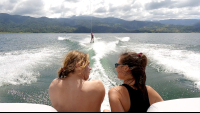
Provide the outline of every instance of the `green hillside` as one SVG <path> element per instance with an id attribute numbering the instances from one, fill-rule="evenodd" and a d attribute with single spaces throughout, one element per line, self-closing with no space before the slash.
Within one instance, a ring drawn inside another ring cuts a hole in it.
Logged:
<path id="1" fill-rule="evenodd" d="M 36 18 L 24 16 L 14 15 L 10 15 L 2 13 L 0 13 L 0 32 L 17 33 L 87 33 L 91 32 L 91 17 L 87 16 L 77 16 L 79 17 L 74 16 L 70 18 L 63 18 L 55 19 L 43 17 L 41 18 Z M 92 31 L 95 33 L 183 33 L 200 32 L 200 26 L 198 23 L 193 26 L 173 25 L 167 25 L 155 22 L 141 21 L 126 21 L 121 19 L 113 18 L 99 18 L 93 17 L 92 26 Z"/>

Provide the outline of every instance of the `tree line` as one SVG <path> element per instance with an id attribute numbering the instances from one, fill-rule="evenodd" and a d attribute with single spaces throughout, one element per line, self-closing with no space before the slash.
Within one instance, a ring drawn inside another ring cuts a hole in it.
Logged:
<path id="1" fill-rule="evenodd" d="M 0 32 L 15 33 L 90 33 L 91 31 L 91 17 L 84 16 L 67 18 L 63 18 L 55 19 L 43 17 L 41 18 L 36 18 L 24 16 L 14 15 L 2 14 L 1 12 L 0 17 Z M 126 21 L 121 19 L 113 18 L 104 18 L 102 19 L 93 17 L 92 26 L 92 31 L 95 33 L 187 33 L 200 32 L 200 23 L 198 23 L 192 26 L 174 25 L 168 25 L 154 22 L 140 21 Z"/>

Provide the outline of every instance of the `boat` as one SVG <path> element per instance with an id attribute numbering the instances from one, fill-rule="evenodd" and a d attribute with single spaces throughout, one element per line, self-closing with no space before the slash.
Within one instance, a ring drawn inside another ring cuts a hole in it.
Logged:
<path id="1" fill-rule="evenodd" d="M 150 106 L 150 107 L 147 112 L 200 112 L 200 98 L 179 98 L 181 99 L 176 99 L 164 101 L 156 103 Z"/>
<path id="2" fill-rule="evenodd" d="M 24 103 L 23 103 L 0 103 L 0 112 L 57 112 L 57 110 L 50 106 L 41 104 Z"/>
<path id="3" fill-rule="evenodd" d="M 200 98 L 180 98 L 182 99 L 178 99 L 168 100 L 156 103 L 150 106 L 147 112 L 200 112 Z M 23 103 L 0 103 L 0 112 L 57 112 L 57 110 L 50 106 L 41 104 Z"/>

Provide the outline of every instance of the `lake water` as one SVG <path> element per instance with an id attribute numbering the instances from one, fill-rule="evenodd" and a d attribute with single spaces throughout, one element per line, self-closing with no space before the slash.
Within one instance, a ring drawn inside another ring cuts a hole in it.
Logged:
<path id="1" fill-rule="evenodd" d="M 48 88 L 53 79 L 57 78 L 57 72 L 61 65 L 66 53 L 72 50 L 78 50 L 87 53 L 89 53 L 92 70 L 89 80 L 100 79 L 104 84 L 106 91 L 105 98 L 101 109 L 110 109 L 108 98 L 108 90 L 113 87 L 122 84 L 122 81 L 117 79 L 117 74 L 113 65 L 118 61 L 119 54 L 125 50 L 144 53 L 148 58 L 149 63 L 146 70 L 147 76 L 147 80 L 146 84 L 151 86 L 153 88 L 161 95 L 164 100 L 168 100 L 182 98 L 187 98 L 200 97 L 200 34 L 193 33 L 169 34 L 165 33 L 157 34 L 148 34 L 144 33 L 138 34 L 94 34 L 95 39 L 95 43 L 90 43 L 90 34 L 50 34 L 0 34 L 0 103 L 33 103 L 51 105 L 48 93 Z"/>

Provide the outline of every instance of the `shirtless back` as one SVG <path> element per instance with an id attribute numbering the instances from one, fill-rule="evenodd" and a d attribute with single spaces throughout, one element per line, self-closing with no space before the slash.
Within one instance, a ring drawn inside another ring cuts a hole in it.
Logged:
<path id="1" fill-rule="evenodd" d="M 62 112 L 99 112 L 100 110 L 101 104 L 103 101 L 105 93 L 105 90 L 103 85 L 101 81 L 97 80 L 91 81 L 84 81 L 80 79 L 68 78 L 65 80 L 63 80 L 55 79 L 50 86 L 49 90 L 52 103 L 53 106 L 57 111 Z"/>
<path id="2" fill-rule="evenodd" d="M 80 71 L 80 70 L 79 66 L 76 65 L 75 71 L 70 73 L 66 76 L 68 77 L 62 78 L 54 79 L 50 85 L 49 90 L 49 94 L 51 102 L 54 108 L 59 112 L 99 112 L 101 107 L 101 105 L 104 99 L 105 93 L 105 89 L 102 82 L 99 80 L 87 81 L 89 77 L 89 74 L 91 69 L 89 66 L 89 62 L 85 67 L 83 71 Z M 82 74 L 79 73 L 81 72 Z"/>

